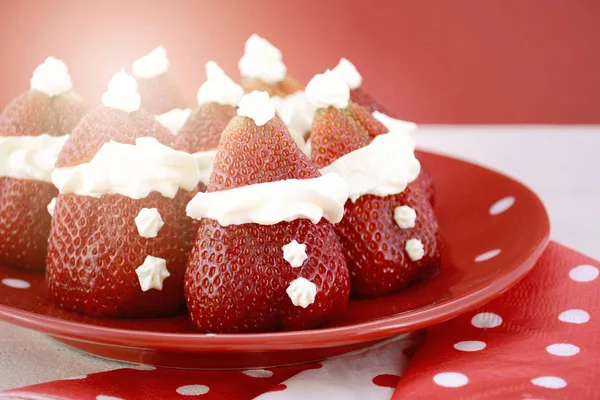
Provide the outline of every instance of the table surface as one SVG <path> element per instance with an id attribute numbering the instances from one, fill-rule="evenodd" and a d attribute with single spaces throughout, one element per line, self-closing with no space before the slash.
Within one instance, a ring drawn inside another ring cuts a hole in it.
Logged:
<path id="1" fill-rule="evenodd" d="M 423 126 L 417 135 L 417 142 L 421 148 L 462 158 L 491 167 L 519 180 L 534 190 L 544 202 L 550 215 L 552 230 L 552 239 L 594 258 L 600 259 L 600 187 L 595 173 L 600 170 L 600 158 L 596 156 L 600 145 L 600 126 L 537 126 Z M 118 368 L 123 364 L 97 358 L 71 349 L 35 332 L 0 322 L 0 390 Z"/>

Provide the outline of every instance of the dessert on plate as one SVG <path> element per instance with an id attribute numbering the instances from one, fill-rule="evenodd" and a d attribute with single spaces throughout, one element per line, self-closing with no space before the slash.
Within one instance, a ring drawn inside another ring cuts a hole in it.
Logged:
<path id="1" fill-rule="evenodd" d="M 46 251 L 51 219 L 47 208 L 57 193 L 51 181 L 51 173 L 60 150 L 75 126 L 88 109 L 88 105 L 76 94 L 72 91 L 72 83 L 66 65 L 60 60 L 49 56 L 45 62 L 36 68 L 31 79 L 31 89 L 12 100 L 0 114 L 0 263 L 31 270 L 43 270 L 45 266 Z"/>
<path id="2" fill-rule="evenodd" d="M 197 161 L 200 172 L 200 190 L 204 191 L 211 173 L 216 153 L 216 149 L 223 131 L 232 118 L 237 115 L 236 111 L 238 103 L 243 94 L 242 88 L 231 79 L 225 73 L 213 60 L 205 64 L 207 80 L 198 90 L 198 105 L 194 110 L 188 109 L 174 109 L 155 118 L 175 135 L 173 148 L 191 153 Z"/>
<path id="3" fill-rule="evenodd" d="M 244 53 L 238 63 L 238 67 L 242 78 L 242 86 L 246 93 L 254 91 L 265 91 L 271 96 L 285 97 L 303 89 L 301 84 L 287 74 L 287 68 L 282 59 L 282 52 L 265 39 L 254 33 L 246 42 Z"/>
<path id="4" fill-rule="evenodd" d="M 175 83 L 172 81 L 168 71 L 169 67 L 169 62 L 165 48 L 160 45 L 150 53 L 136 60 L 132 64 L 132 71 L 137 81 L 138 91 L 142 100 L 141 108 L 155 115 L 159 115 L 176 108 L 185 108 L 185 103 Z"/>
<path id="5" fill-rule="evenodd" d="M 311 131 L 312 159 L 322 173 L 335 173 L 344 178 L 348 185 L 350 199 L 346 204 L 343 219 L 334 226 L 345 254 L 350 274 L 352 294 L 359 297 L 375 297 L 392 294 L 415 282 L 431 275 L 439 268 L 441 261 L 441 243 L 437 220 L 426 193 L 418 186 L 412 185 L 419 175 L 420 165 L 414 154 L 414 141 L 406 129 L 390 129 L 382 124 L 364 107 L 350 101 L 350 88 L 336 72 L 328 71 L 314 77 L 306 87 L 307 97 L 317 108 Z"/>
<path id="6" fill-rule="evenodd" d="M 297 146 L 285 126 L 277 116 L 267 93 L 255 91 L 241 98 L 237 112 L 222 134 L 207 192 L 197 194 L 187 207 L 187 215 L 202 220 L 188 264 L 185 281 L 185 292 L 189 313 L 195 326 L 203 332 L 230 333 L 308 329 L 320 326 L 346 310 L 350 290 L 345 258 L 332 224 L 341 220 L 348 192 L 345 182 L 336 174 L 322 175 Z"/>
<path id="7" fill-rule="evenodd" d="M 48 247 L 46 279 L 50 298 L 61 307 L 91 316 L 108 318 L 158 316 L 175 312 L 184 304 L 183 281 L 185 267 L 195 232 L 191 220 L 185 216 L 185 206 L 192 197 L 199 180 L 199 173 L 195 159 L 190 154 L 170 148 L 174 136 L 149 113 L 140 109 L 140 97 L 136 90 L 136 79 L 120 71 L 110 81 L 108 91 L 102 97 L 103 104 L 85 116 L 77 126 L 59 154 L 51 179 L 58 190 Z"/>

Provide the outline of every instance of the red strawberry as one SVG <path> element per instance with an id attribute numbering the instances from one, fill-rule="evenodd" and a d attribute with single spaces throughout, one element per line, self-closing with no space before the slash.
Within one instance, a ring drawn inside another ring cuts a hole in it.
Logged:
<path id="1" fill-rule="evenodd" d="M 174 148 L 193 153 L 203 151 L 213 150 L 217 148 L 222 132 L 230 121 L 236 114 L 236 107 L 211 102 L 202 104 L 192 111 L 190 116 L 174 140 L 175 141 Z"/>
<path id="2" fill-rule="evenodd" d="M 112 318 L 129 317 L 157 316 L 173 313 L 184 304 L 183 279 L 185 267 L 195 232 L 191 220 L 185 216 L 184 208 L 193 193 L 180 189 L 172 200 L 155 191 L 140 199 L 135 199 L 119 194 L 106 194 L 96 197 L 73 194 L 60 194 L 57 199 L 48 248 L 47 269 L 47 282 L 49 295 L 58 306 L 91 316 Z M 166 144 L 170 144 L 174 136 L 158 123 L 150 113 L 140 110 L 129 113 L 112 108 L 100 107 L 86 116 L 75 130 L 59 156 L 57 167 L 73 166 L 89 162 L 104 143 L 111 141 L 133 144 L 138 137 L 153 137 Z M 145 263 L 148 255 L 166 260 L 166 267 L 170 275 L 163 281 L 161 291 L 156 288 L 143 291 L 136 270 Z M 142 237 L 134 220 L 143 208 L 157 209 L 163 223 L 155 237 Z"/>
<path id="3" fill-rule="evenodd" d="M 0 262 L 27 269 L 44 270 L 46 251 L 51 218 L 46 207 L 57 193 L 53 185 L 49 182 L 5 176 L 0 178 Z M 44 134 L 52 136 L 61 136 L 70 133 L 76 124 L 86 111 L 88 106 L 82 99 L 71 91 L 52 97 L 42 92 L 31 90 L 19 96 L 6 106 L 0 117 L 0 137 L 37 136 Z"/>
<path id="4" fill-rule="evenodd" d="M 147 79 L 137 78 L 138 86 L 138 91 L 142 99 L 141 107 L 145 110 L 155 115 L 162 114 L 174 108 L 185 108 L 186 104 L 177 87 L 170 77 L 168 73 L 166 73 Z"/>
<path id="5" fill-rule="evenodd" d="M 168 72 L 169 64 L 166 51 L 163 46 L 159 46 L 148 54 L 133 62 L 132 67 L 133 73 L 137 80 L 137 88 L 142 100 L 141 107 L 145 110 L 155 115 L 159 115 L 176 108 L 185 108 L 185 103 L 178 89 L 170 77 Z"/>
<path id="6" fill-rule="evenodd" d="M 276 96 L 285 97 L 299 91 L 303 90 L 303 86 L 297 81 L 295 79 L 288 75 L 281 81 L 275 84 L 269 84 L 258 79 L 250 78 L 242 78 L 241 85 L 243 88 L 245 93 L 249 93 L 253 91 L 265 91 L 272 97 Z"/>
<path id="7" fill-rule="evenodd" d="M 388 115 L 392 115 L 390 111 L 385 107 L 375 100 L 375 98 L 369 94 L 359 87 L 350 91 L 350 97 L 353 102 L 366 108 L 370 112 L 379 111 Z"/>
<path id="8" fill-rule="evenodd" d="M 344 218 L 335 227 L 347 260 L 351 278 L 352 294 L 361 297 L 377 297 L 397 292 L 409 284 L 429 275 L 439 267 L 441 243 L 436 218 L 431 205 L 423 191 L 412 183 L 402 193 L 382 197 L 368 194 L 360 197 L 354 202 L 347 201 Z M 367 110 L 351 102 L 346 109 L 338 109 L 333 107 L 317 109 L 312 129 L 312 160 L 320 167 L 326 167 L 340 157 L 369 144 L 374 137 L 387 131 Z M 401 206 L 407 206 L 416 212 L 417 216 L 414 228 L 401 229 L 394 219 L 395 209 Z M 417 261 L 411 260 L 406 250 L 407 242 L 412 238 L 420 240 L 423 245 L 425 254 Z"/>
<path id="9" fill-rule="evenodd" d="M 345 310 L 348 301 L 349 289 L 348 273 L 343 255 L 331 223 L 322 219 L 317 225 L 303 218 L 271 225 L 251 223 L 223 226 L 214 220 L 202 219 L 196 241 L 187 268 L 185 286 L 188 309 L 193 322 L 203 332 L 253 332 L 306 329 L 321 325 Z M 291 179 L 307 179 L 319 177 L 318 171 L 296 145 L 283 123 L 275 116 L 262 126 L 257 126 L 251 118 L 237 116 L 231 121 L 222 135 L 213 172 L 207 192 L 216 192 L 249 185 Z M 317 293 L 314 303 L 305 308 L 294 306 L 286 292 L 288 285 L 300 276 L 316 284 Z M 283 257 L 282 247 L 294 240 L 306 246 L 307 259 L 299 268 L 293 268 Z"/>

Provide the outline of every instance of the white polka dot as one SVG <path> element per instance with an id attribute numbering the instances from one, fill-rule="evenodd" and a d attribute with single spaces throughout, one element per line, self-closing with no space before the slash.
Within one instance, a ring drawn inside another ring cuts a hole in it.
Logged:
<path id="1" fill-rule="evenodd" d="M 474 258 L 475 262 L 481 262 L 486 261 L 495 257 L 502 252 L 501 251 L 500 249 L 493 249 L 495 250 L 488 251 L 479 255 Z"/>
<path id="2" fill-rule="evenodd" d="M 578 309 L 573 309 L 562 312 L 558 317 L 560 321 L 568 323 L 579 324 L 587 323 L 590 319 L 590 315 L 586 311 Z"/>
<path id="3" fill-rule="evenodd" d="M 439 373 L 434 376 L 433 381 L 437 384 L 441 386 L 451 388 L 455 388 L 463 386 L 468 383 L 468 377 L 463 374 L 455 372 L 445 372 L 443 373 Z"/>
<path id="4" fill-rule="evenodd" d="M 156 368 L 155 366 L 147 365 L 134 365 L 136 366 L 131 366 L 127 368 L 141 371 L 151 371 L 156 370 Z"/>
<path id="5" fill-rule="evenodd" d="M 480 313 L 474 316 L 471 321 L 472 325 L 478 328 L 492 328 L 497 327 L 501 325 L 503 321 L 502 317 L 495 313 L 483 312 L 485 313 Z"/>
<path id="6" fill-rule="evenodd" d="M 258 378 L 268 378 L 272 376 L 273 376 L 273 372 L 268 370 L 262 369 L 255 369 L 251 370 L 247 370 L 243 371 L 244 374 L 251 377 Z"/>
<path id="7" fill-rule="evenodd" d="M 481 341 L 462 341 L 454 344 L 454 348 L 461 351 L 470 352 L 478 351 L 482 350 L 486 347 L 486 343 Z"/>
<path id="8" fill-rule="evenodd" d="M 19 289 L 25 289 L 30 287 L 32 285 L 26 281 L 20 279 L 6 278 L 2 280 L 3 284 L 9 287 Z"/>
<path id="9" fill-rule="evenodd" d="M 124 400 L 121 398 L 112 396 L 104 395 L 98 395 L 97 397 L 96 395 L 96 400 Z"/>
<path id="10" fill-rule="evenodd" d="M 570 270 L 569 277 L 573 280 L 579 282 L 589 282 L 595 280 L 599 276 L 600 272 L 596 267 L 589 265 L 580 265 Z"/>
<path id="11" fill-rule="evenodd" d="M 579 347 L 571 344 L 561 343 L 556 343 L 558 344 L 553 344 L 546 347 L 547 352 L 554 355 L 559 356 L 571 356 L 575 355 L 581 351 Z"/>
<path id="12" fill-rule="evenodd" d="M 497 215 L 502 213 L 508 210 L 515 202 L 515 197 L 511 196 L 509 196 L 499 200 L 492 205 L 489 210 L 489 214 L 492 215 Z"/>
<path id="13" fill-rule="evenodd" d="M 204 385 L 195 384 L 193 385 L 188 385 L 182 386 L 176 389 L 177 393 L 181 395 L 188 396 L 196 396 L 205 394 L 209 392 L 209 387 Z"/>
<path id="14" fill-rule="evenodd" d="M 534 385 L 549 389 L 559 389 L 563 388 L 567 386 L 567 382 L 561 378 L 557 377 L 549 376 L 544 376 L 536 378 L 530 380 Z"/>

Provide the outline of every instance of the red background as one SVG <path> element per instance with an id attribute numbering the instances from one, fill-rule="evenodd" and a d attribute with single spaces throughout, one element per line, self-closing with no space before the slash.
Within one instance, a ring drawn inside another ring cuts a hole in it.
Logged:
<path id="1" fill-rule="evenodd" d="M 203 64 L 213 58 L 231 74 L 237 75 L 236 63 L 242 52 L 245 39 L 254 31 L 266 37 L 281 49 L 291 74 L 306 83 L 314 74 L 334 65 L 342 55 L 357 64 L 364 78 L 364 87 L 404 118 L 431 123 L 600 123 L 600 2 L 592 0 L 516 0 L 304 1 L 156 1 L 96 0 L 0 1 L 0 107 L 18 93 L 27 90 L 33 69 L 50 54 L 67 61 L 77 91 L 96 103 L 112 74 L 125 65 L 129 69 L 131 60 L 163 43 L 169 52 L 172 74 L 191 103 L 204 78 Z"/>

